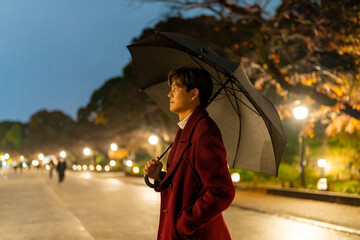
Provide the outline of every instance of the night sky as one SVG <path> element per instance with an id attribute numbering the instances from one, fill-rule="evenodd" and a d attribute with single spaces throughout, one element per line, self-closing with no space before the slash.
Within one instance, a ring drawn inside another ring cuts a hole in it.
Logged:
<path id="1" fill-rule="evenodd" d="M 152 27 L 169 13 L 168 6 L 158 3 L 145 3 L 135 0 L 38 0 L 0 0 L 0 121 L 13 121 L 28 122 L 30 117 L 39 110 L 59 110 L 76 120 L 77 110 L 88 103 L 93 92 L 102 86 L 104 82 L 110 78 L 121 75 L 123 67 L 132 59 L 126 48 L 133 38 L 139 36 L 145 28 Z M 210 12 L 194 10 L 186 13 L 185 18 Z M 267 8 L 273 12 L 280 1 L 271 0 Z"/>
<path id="2" fill-rule="evenodd" d="M 0 0 L 0 121 L 6 120 L 28 122 L 31 115 L 40 110 L 45 109 L 50 111 L 59 110 L 76 119 L 76 113 L 78 108 L 87 104 L 94 90 L 98 89 L 109 78 L 121 75 L 123 67 L 130 61 L 130 55 L 126 48 L 133 38 L 139 36 L 144 28 L 154 26 L 166 14 L 168 9 L 164 5 L 156 4 L 142 4 L 125 0 L 108 0 L 104 1 L 94 0 L 33 0 L 29 1 L 15 0 Z"/>

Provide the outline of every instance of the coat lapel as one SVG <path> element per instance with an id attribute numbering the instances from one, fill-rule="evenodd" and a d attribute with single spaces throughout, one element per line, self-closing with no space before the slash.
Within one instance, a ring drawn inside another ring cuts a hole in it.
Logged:
<path id="1" fill-rule="evenodd" d="M 169 153 L 169 159 L 173 153 L 174 157 L 170 160 L 171 162 L 164 179 L 163 178 L 162 184 L 168 180 L 169 178 L 174 172 L 178 165 L 183 154 L 187 148 L 191 145 L 190 141 L 191 135 L 198 121 L 202 118 L 208 115 L 207 111 L 202 107 L 200 105 L 192 114 L 189 119 L 179 138 L 177 144 L 175 141 L 177 140 L 178 134 L 177 135 L 173 144 L 177 147 L 173 149 L 175 150 Z"/>

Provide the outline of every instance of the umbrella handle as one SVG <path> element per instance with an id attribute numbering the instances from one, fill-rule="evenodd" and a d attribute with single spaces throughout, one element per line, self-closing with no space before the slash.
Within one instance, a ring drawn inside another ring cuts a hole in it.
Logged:
<path id="1" fill-rule="evenodd" d="M 144 176 L 144 180 L 147 186 L 149 186 L 151 188 L 158 188 L 160 186 L 160 182 L 152 184 L 149 179 L 148 175 L 145 174 Z"/>
<path id="2" fill-rule="evenodd" d="M 157 183 L 152 184 L 149 180 L 148 174 L 147 176 L 145 173 L 144 178 L 144 180 L 147 186 L 149 186 L 151 188 L 158 188 L 160 185 L 160 181 Z M 164 151 L 160 157 L 157 157 L 157 160 L 160 161 L 161 159 L 168 151 L 172 146 L 172 143 L 171 143 L 168 148 Z"/>

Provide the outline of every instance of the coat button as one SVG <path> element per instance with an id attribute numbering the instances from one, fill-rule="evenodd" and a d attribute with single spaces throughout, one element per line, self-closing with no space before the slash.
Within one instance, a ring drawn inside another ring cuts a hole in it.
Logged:
<path id="1" fill-rule="evenodd" d="M 173 188 L 173 184 L 171 182 L 170 184 L 170 188 Z"/>
<path id="2" fill-rule="evenodd" d="M 168 213 L 168 209 L 164 209 L 164 210 L 161 211 L 165 213 L 167 214 Z"/>

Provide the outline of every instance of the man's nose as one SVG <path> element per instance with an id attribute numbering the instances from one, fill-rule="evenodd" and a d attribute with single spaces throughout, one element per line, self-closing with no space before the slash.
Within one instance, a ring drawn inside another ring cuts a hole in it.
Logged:
<path id="1" fill-rule="evenodd" d="M 171 98 L 172 96 L 172 89 L 168 94 L 168 98 Z"/>

